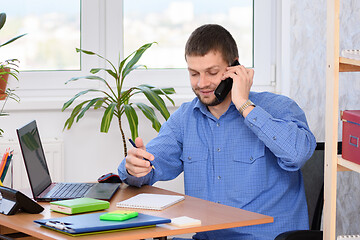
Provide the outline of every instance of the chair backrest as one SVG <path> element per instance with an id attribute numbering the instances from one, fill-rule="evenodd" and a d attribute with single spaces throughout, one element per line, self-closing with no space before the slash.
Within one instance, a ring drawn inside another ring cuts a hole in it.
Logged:
<path id="1" fill-rule="evenodd" d="M 324 158 L 325 146 L 324 142 L 318 142 L 315 150 L 312 156 L 304 165 L 301 169 L 303 176 L 309 216 L 309 224 L 310 230 L 320 230 L 321 224 L 323 205 L 324 198 L 323 194 L 324 188 Z M 341 154 L 341 141 L 338 144 L 338 154 Z"/>

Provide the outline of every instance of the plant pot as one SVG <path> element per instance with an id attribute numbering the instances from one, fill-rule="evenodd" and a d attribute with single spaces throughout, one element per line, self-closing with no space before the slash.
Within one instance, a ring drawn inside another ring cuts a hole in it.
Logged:
<path id="1" fill-rule="evenodd" d="M 6 93 L 5 94 L 7 85 L 10 69 L 8 68 L 0 68 L 0 100 L 4 100 L 6 98 L 7 94 Z"/>

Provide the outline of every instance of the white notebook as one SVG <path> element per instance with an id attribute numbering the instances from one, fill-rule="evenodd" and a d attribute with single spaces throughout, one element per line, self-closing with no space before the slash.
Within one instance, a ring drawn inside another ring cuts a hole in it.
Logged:
<path id="1" fill-rule="evenodd" d="M 180 195 L 174 195 L 154 194 L 142 193 L 123 201 L 117 203 L 116 205 L 117 207 L 132 208 L 148 209 L 153 210 L 162 210 L 172 205 L 185 199 L 185 197 Z"/>

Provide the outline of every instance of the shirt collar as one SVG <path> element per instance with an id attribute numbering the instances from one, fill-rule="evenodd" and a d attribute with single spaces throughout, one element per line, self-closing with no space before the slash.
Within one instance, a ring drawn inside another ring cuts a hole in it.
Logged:
<path id="1" fill-rule="evenodd" d="M 200 112 L 205 115 L 211 118 L 215 117 L 213 116 L 205 105 L 199 101 L 200 100 L 196 97 L 195 101 L 196 101 L 193 108 L 195 111 L 195 109 L 199 109 Z M 237 111 L 236 107 L 233 102 L 231 102 L 228 109 L 227 110 L 223 115 L 225 115 L 234 111 L 234 110 Z"/>

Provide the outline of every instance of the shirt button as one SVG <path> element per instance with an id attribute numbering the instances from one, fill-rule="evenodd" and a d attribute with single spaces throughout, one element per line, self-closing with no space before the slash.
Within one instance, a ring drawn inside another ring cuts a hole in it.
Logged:
<path id="1" fill-rule="evenodd" d="M 276 136 L 273 136 L 273 140 L 276 140 L 277 139 Z"/>
<path id="2" fill-rule="evenodd" d="M 217 177 L 219 181 L 221 178 L 221 176 L 220 176 Z"/>
<path id="3" fill-rule="evenodd" d="M 255 125 L 251 124 L 249 125 L 252 127 Z"/>
<path id="4" fill-rule="evenodd" d="M 188 157 L 188 160 L 191 160 L 192 158 L 193 157 Z"/>
<path id="5" fill-rule="evenodd" d="M 257 120 L 257 118 L 254 118 L 253 121 L 256 122 Z"/>
<path id="6" fill-rule="evenodd" d="M 216 126 L 219 127 L 220 125 L 220 123 L 217 123 Z"/>
<path id="7" fill-rule="evenodd" d="M 253 159 L 252 155 L 250 158 L 250 161 L 254 160 Z"/>
<path id="8" fill-rule="evenodd" d="M 219 152 L 222 150 L 219 148 L 216 150 Z"/>

